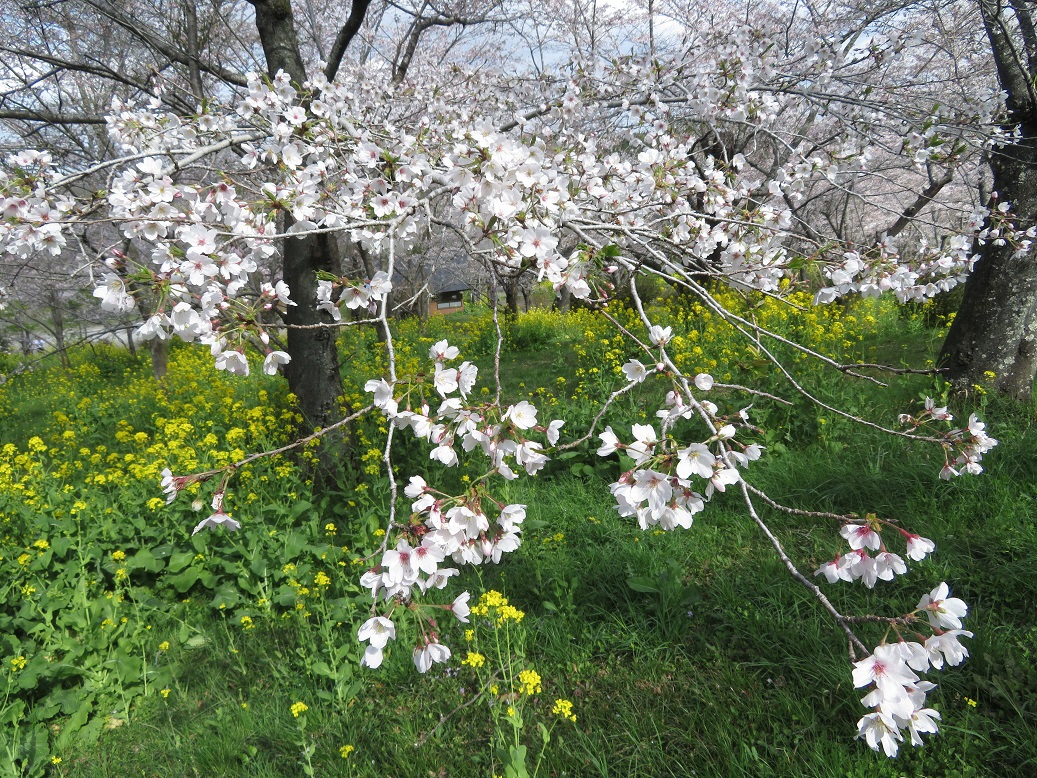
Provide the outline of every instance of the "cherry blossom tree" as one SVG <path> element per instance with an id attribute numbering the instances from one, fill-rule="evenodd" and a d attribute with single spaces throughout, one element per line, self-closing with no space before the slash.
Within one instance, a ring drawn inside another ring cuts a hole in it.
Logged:
<path id="1" fill-rule="evenodd" d="M 963 388 L 988 381 L 988 373 L 994 373 L 993 386 L 1006 394 L 1021 399 L 1030 398 L 1037 366 L 1037 271 L 1032 252 L 1024 251 L 1018 242 L 1003 238 L 983 245 L 976 271 L 967 282 L 961 306 L 939 357 L 950 379 Z M 1005 138 L 990 148 L 990 165 L 993 172 L 993 188 L 988 205 L 991 209 L 1010 208 L 1015 213 L 1019 228 L 1030 228 L 1037 220 L 1037 185 L 1032 172 L 1037 168 L 1037 41 L 1033 4 L 1016 0 L 978 0 L 977 7 L 1005 98 L 1004 111 L 1000 115 Z"/>
<path id="2" fill-rule="evenodd" d="M 306 62 L 288 3 L 254 0 L 255 23 L 267 67 L 209 90 L 192 115 L 155 96 L 116 100 L 106 125 L 115 154 L 103 161 L 75 168 L 42 151 L 22 150 L 10 157 L 2 183 L 2 247 L 17 256 L 61 252 L 77 228 L 105 226 L 119 236 L 100 252 L 96 296 L 105 310 L 129 311 L 145 291 L 157 302 L 139 335 L 199 342 L 210 349 L 217 369 L 246 374 L 249 348 L 260 348 L 266 373 L 286 369 L 290 386 L 307 388 L 306 418 L 323 429 L 273 454 L 306 443 L 369 412 L 388 422 L 383 457 L 390 489 L 383 545 L 360 582 L 371 591 L 372 614 L 357 636 L 368 644 L 363 664 L 378 668 L 402 618 L 414 621 L 413 662 L 421 673 L 451 656 L 434 623 L 443 610 L 467 620 L 467 591 L 445 606 L 435 601 L 464 565 L 496 564 L 520 545 L 526 507 L 503 499 L 502 482 L 535 475 L 555 453 L 597 439 L 601 458 L 622 452 L 632 464 L 610 487 L 620 515 L 661 530 L 688 530 L 718 492 L 735 493 L 792 576 L 808 589 L 846 637 L 855 687 L 867 690 L 858 736 L 888 755 L 936 730 L 939 713 L 926 706 L 927 672 L 964 661 L 967 606 L 943 583 L 922 595 L 912 612 L 890 616 L 845 614 L 793 560 L 757 510 L 758 504 L 832 524 L 847 549 L 814 573 L 828 582 L 878 587 L 933 552 L 936 544 L 887 518 L 793 510 L 753 485 L 752 464 L 762 457 L 750 404 L 761 391 L 682 372 L 674 358 L 673 331 L 653 318 L 636 291 L 639 275 L 666 279 L 752 342 L 795 392 L 833 413 L 945 453 L 942 478 L 981 473 L 983 455 L 997 444 L 974 415 L 961 428 L 931 400 L 894 429 L 826 404 L 798 382 L 775 348 L 792 348 L 832 370 L 866 379 L 865 365 L 843 364 L 781 336 L 723 304 L 710 290 L 724 284 L 781 298 L 798 286 L 809 286 L 821 304 L 855 293 L 923 301 L 964 281 L 984 244 L 1005 239 L 1021 251 L 1029 244 L 1009 209 L 986 209 L 950 194 L 948 177 L 973 175 L 976 151 L 1004 140 L 993 98 L 934 102 L 933 85 L 923 80 L 898 92 L 896 72 L 921 73 L 929 44 L 912 29 L 868 28 L 866 40 L 839 30 L 799 37 L 808 17 L 665 32 L 652 21 L 648 43 L 612 52 L 578 50 L 571 61 L 534 68 L 468 69 L 447 61 L 414 68 L 406 53 L 422 19 L 488 21 L 503 10 L 495 4 L 447 9 L 424 4 L 410 15 L 399 56 L 383 67 L 343 68 L 347 40 L 318 68 Z M 603 312 L 625 282 L 642 329 L 616 328 L 639 352 L 587 430 L 568 430 L 528 402 L 503 402 L 498 359 L 489 394 L 476 393 L 481 371 L 446 340 L 432 345 L 425 369 L 408 376 L 397 365 L 388 297 L 400 255 L 435 230 L 448 231 L 473 259 L 511 278 L 527 272 Z M 333 421 L 339 382 L 335 332 L 366 324 L 381 328 L 387 369 L 367 382 L 370 404 Z M 405 434 L 426 442 L 431 461 L 481 463 L 482 476 L 453 495 L 418 472 L 409 476 L 401 498 L 394 470 L 394 443 Z M 171 501 L 190 483 L 213 482 L 212 513 L 194 531 L 239 526 L 222 508 L 238 464 L 191 475 L 165 472 L 161 486 Z M 666 389 L 661 407 L 626 430 L 601 425 L 610 406 L 650 381 Z M 865 230 L 803 206 L 820 192 L 839 193 Z M 337 263 L 339 244 L 347 241 L 372 259 L 350 274 Z M 219 75 L 198 47 L 187 58 L 192 73 Z M 288 348 L 276 348 L 274 310 L 282 313 Z M 339 31 L 348 39 L 361 28 L 352 16 Z M 867 632 L 874 624 L 884 633 L 874 649 Z M 281 278 L 261 275 L 279 257 Z M 105 182 L 84 194 L 90 176 Z"/>

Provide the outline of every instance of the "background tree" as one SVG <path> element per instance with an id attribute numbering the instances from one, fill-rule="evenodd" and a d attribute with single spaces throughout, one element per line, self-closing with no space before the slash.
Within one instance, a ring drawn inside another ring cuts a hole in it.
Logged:
<path id="1" fill-rule="evenodd" d="M 113 153 L 104 125 L 114 99 L 132 102 L 145 98 L 161 99 L 182 117 L 196 114 L 213 97 L 223 97 L 246 84 L 245 72 L 260 66 L 272 76 L 283 70 L 299 88 L 321 64 L 324 76 L 333 81 L 342 67 L 390 67 L 394 82 L 402 82 L 419 55 L 442 60 L 466 34 L 492 20 L 499 3 L 411 4 L 379 3 L 365 26 L 370 0 L 357 0 L 344 10 L 341 4 L 302 2 L 298 18 L 289 2 L 216 2 L 201 5 L 180 0 L 128 4 L 97 0 L 54 4 L 6 3 L 2 66 L 8 88 L 0 100 L 0 116 L 10 132 L 8 147 L 15 151 L 19 143 L 46 148 L 69 164 L 105 159 Z M 308 427 L 325 427 L 340 416 L 337 401 L 342 392 L 334 331 L 318 326 L 331 320 L 316 307 L 316 272 L 341 273 L 340 238 L 325 234 L 285 239 L 277 275 L 293 289 L 296 301 L 284 317 L 292 360 L 284 372 Z M 361 42 L 354 60 L 345 57 L 355 39 Z M 110 234 L 95 243 L 112 246 L 117 238 Z"/>
<path id="2" fill-rule="evenodd" d="M 342 318 L 341 306 L 368 313 L 384 338 L 384 373 L 370 376 L 364 387 L 385 419 L 382 460 L 389 486 L 380 564 L 360 579 L 383 615 L 374 616 L 358 631 L 369 643 L 363 663 L 376 668 L 395 628 L 390 618 L 414 619 L 414 661 L 420 671 L 449 658 L 435 621 L 445 605 L 423 598 L 458 571 L 438 565 L 493 563 L 520 545 L 525 505 L 508 504 L 504 481 L 537 474 L 554 449 L 576 448 L 597 435 L 602 458 L 623 450 L 625 471 L 610 486 L 620 516 L 635 518 L 642 528 L 688 528 L 717 492 L 738 492 L 747 516 L 763 532 L 786 569 L 809 590 L 846 636 L 852 658 L 869 651 L 858 630 L 878 622 L 886 630 L 873 656 L 856 662 L 853 684 L 874 687 L 859 735 L 892 756 L 905 730 L 935 732 L 934 714 L 915 673 L 965 657 L 958 639 L 966 605 L 950 595 L 945 583 L 902 617 L 846 616 L 806 577 L 756 510 L 757 497 L 774 509 L 811 520 L 837 520 L 849 548 L 814 574 L 868 586 L 906 572 L 904 560 L 886 548 L 881 531 L 906 542 L 906 555 L 920 561 L 934 544 L 880 517 L 787 508 L 749 484 L 751 464 L 764 454 L 742 394 L 762 393 L 746 386 L 709 396 L 717 381 L 705 372 L 691 375 L 678 365 L 672 350 L 683 346 L 641 299 L 636 277 L 664 278 L 734 330 L 806 400 L 843 418 L 940 448 L 944 477 L 982 471 L 981 456 L 996 444 L 974 417 L 963 428 L 928 434 L 923 427 L 951 419 L 930 400 L 919 414 L 898 417 L 907 431 L 884 426 L 816 399 L 795 377 L 795 360 L 810 357 L 841 374 L 876 366 L 844 365 L 757 322 L 754 312 L 726 302 L 716 289 L 785 298 L 790 287 L 816 288 L 818 301 L 893 290 L 901 300 L 928 299 L 961 280 L 970 263 L 975 223 L 962 201 L 943 197 L 954 175 L 969 170 L 970 150 L 984 143 L 983 102 L 936 100 L 926 58 L 936 49 L 912 33 L 926 29 L 919 16 L 866 17 L 859 25 L 810 37 L 818 23 L 809 12 L 784 18 L 785 25 L 686 28 L 673 36 L 661 35 L 650 8 L 648 43 L 609 58 L 579 50 L 573 60 L 543 74 L 509 66 L 491 72 L 432 62 L 427 70 L 414 69 L 418 42 L 438 28 L 490 21 L 496 6 L 465 7 L 456 13 L 423 4 L 414 12 L 396 6 L 404 34 L 383 67 L 346 71 L 342 57 L 361 26 L 346 20 L 326 62 L 316 66 L 304 55 L 291 5 L 282 0 L 252 0 L 265 74 L 248 74 L 242 91 L 213 89 L 193 117 L 158 100 L 120 106 L 108 126 L 123 158 L 67 174 L 50 154 L 21 152 L 5 174 L 4 244 L 24 257 L 64 246 L 65 228 L 107 224 L 149 252 L 106 256 L 107 273 L 93 294 L 123 312 L 135 304 L 136 286 L 152 290 L 162 306 L 141 328 L 203 341 L 215 357 L 216 367 L 245 375 L 248 342 L 269 343 L 265 314 L 285 304 L 291 362 L 289 384 L 300 394 L 308 423 L 323 425 L 335 418 L 339 374 L 332 324 Z M 636 356 L 621 367 L 626 383 L 607 397 L 581 437 L 560 443 L 563 419 L 542 420 L 527 399 L 506 406 L 495 354 L 495 391 L 473 393 L 479 369 L 444 340 L 408 375 L 396 364 L 387 300 L 397 255 L 418 245 L 434 227 L 452 231 L 467 254 L 504 277 L 544 279 L 575 297 L 603 307 L 625 281 L 633 304 L 630 326 L 615 322 Z M 414 501 L 402 520 L 393 443 L 408 430 L 431 445 L 430 459 L 454 467 L 464 456 L 483 473 L 453 495 L 415 474 L 403 493 Z M 187 486 L 214 480 L 213 513 L 194 527 L 236 529 L 241 525 L 223 509 L 228 486 L 239 467 L 263 454 L 187 476 L 163 471 L 162 489 L 173 498 Z M 651 377 L 663 391 L 630 437 L 600 426 L 612 403 Z M 187 50 L 184 76 L 197 94 L 207 91 L 201 45 Z M 295 300 L 269 282 L 252 282 L 279 244 L 283 276 Z M 927 611 L 932 635 L 898 648 L 892 641 Z M 363 277 L 342 274 L 339 241 L 354 243 Z M 95 198 L 78 177 L 102 171 L 105 185 Z M 446 608 L 463 621 L 469 612 L 464 593 Z M 270 348 L 264 366 L 270 372 L 290 356 Z"/>
<path id="3" fill-rule="evenodd" d="M 966 283 L 961 305 L 938 359 L 948 378 L 961 388 L 991 382 L 987 372 L 994 373 L 993 384 L 998 390 L 1019 399 L 1030 399 L 1037 363 L 1037 255 L 1032 251 L 1020 251 L 1020 242 L 1007 237 L 984 244 L 975 268 Z M 1037 223 L 1037 37 L 1033 15 L 1037 7 L 1028 0 L 978 0 L 978 7 L 1005 102 L 1002 120 L 1003 137 L 989 148 L 990 167 L 993 173 L 993 194 L 987 204 L 992 211 L 1008 206 L 1023 230 Z"/>

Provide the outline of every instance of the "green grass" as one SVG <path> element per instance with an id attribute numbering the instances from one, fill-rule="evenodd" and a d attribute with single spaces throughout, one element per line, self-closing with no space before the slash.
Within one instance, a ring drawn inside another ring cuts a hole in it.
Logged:
<path id="1" fill-rule="evenodd" d="M 514 495 L 530 502 L 532 528 L 516 560 L 484 573 L 482 586 L 497 587 L 528 612 L 530 643 L 528 653 L 545 679 L 545 698 L 567 697 L 575 701 L 579 723 L 551 741 L 544 768 L 547 775 L 881 775 L 1022 775 L 1037 759 L 1036 675 L 1034 665 L 1033 561 L 1037 534 L 1023 499 L 1013 504 L 1005 487 L 964 487 L 943 502 L 941 515 L 911 525 L 943 539 L 936 558 L 895 587 L 906 609 L 918 592 L 947 577 L 971 605 L 972 659 L 960 668 L 935 674 L 942 687 L 933 700 L 944 715 L 943 732 L 893 764 L 851 740 L 861 710 L 850 684 L 844 645 L 807 594 L 767 555 L 764 543 L 734 504 L 703 514 L 691 532 L 660 535 L 639 532 L 610 514 L 605 484 L 562 477 Z M 102 733 L 98 748 L 69 763 L 67 775 L 297 775 L 301 743 L 288 708 L 295 699 L 307 701 L 320 723 L 307 731 L 317 745 L 318 774 L 348 775 L 337 748 L 356 743 L 354 775 L 488 775 L 487 715 L 476 705 L 456 715 L 419 749 L 415 744 L 460 703 L 465 679 L 438 672 L 430 679 L 416 677 L 401 645 L 385 668 L 364 680 L 364 688 L 346 706 L 314 703 L 320 684 L 279 669 L 297 648 L 293 632 L 274 627 L 241 642 L 243 674 L 208 615 L 199 612 L 191 620 L 212 635 L 212 646 L 176 657 L 183 669 L 169 700 L 148 699 L 137 724 Z M 672 558 L 685 573 L 679 584 L 702 589 L 691 613 L 660 609 L 658 597 L 630 590 L 629 576 L 660 576 Z M 780 481 L 809 464 L 814 477 L 802 487 L 806 496 L 859 472 L 851 467 L 820 473 L 816 462 L 789 457 L 786 471 L 761 474 Z M 788 526 L 784 535 L 800 557 L 821 559 L 828 551 Z M 992 492 L 1001 494 L 998 519 L 976 527 L 975 510 L 990 501 Z M 838 603 L 878 603 L 882 598 L 849 588 L 831 593 Z M 921 479 L 903 496 L 905 507 L 930 501 Z M 1003 569 L 988 581 L 989 556 L 1000 557 Z M 833 508 L 847 496 L 832 495 Z M 462 643 L 455 628 L 450 642 Z"/>
<path id="2" fill-rule="evenodd" d="M 824 587 L 838 608 L 854 612 L 903 613 L 940 580 L 969 603 L 970 660 L 929 676 L 941 686 L 929 698 L 943 715 L 941 733 L 892 762 L 852 739 L 863 708 L 852 685 L 845 641 L 807 591 L 789 576 L 734 494 L 717 497 L 689 530 L 655 534 L 617 516 L 607 487 L 619 469 L 612 461 L 571 471 L 582 459 L 556 461 L 540 476 L 507 484 L 505 498 L 529 505 L 523 546 L 504 564 L 467 572 L 449 591 L 498 589 L 523 611 L 524 656 L 543 678 L 543 692 L 527 703 L 523 734 L 535 762 L 554 698 L 571 699 L 578 721 L 556 723 L 545 751 L 540 776 L 1012 776 L 1037 771 L 1037 477 L 1036 410 L 973 396 L 1001 445 L 988 456 L 982 477 L 939 482 L 940 452 L 917 448 L 800 405 L 790 412 L 758 402 L 753 414 L 777 430 L 768 456 L 748 469 L 752 482 L 793 507 L 880 514 L 937 541 L 937 553 L 906 576 L 870 592 L 857 584 Z M 36 585 L 83 582 L 81 607 L 95 614 L 91 627 L 71 627 L 72 604 L 55 603 L 49 617 L 22 607 L 0 612 L 5 662 L 19 653 L 60 656 L 70 641 L 83 645 L 82 662 L 99 662 L 83 684 L 45 674 L 36 688 L 9 687 L 3 722 L 11 774 L 78 776 L 299 776 L 309 767 L 320 776 L 489 776 L 502 769 L 493 754 L 493 714 L 472 668 L 464 666 L 465 626 L 446 619 L 440 634 L 456 656 L 423 678 L 414 672 L 405 633 L 391 647 L 381 670 L 359 669 L 355 631 L 368 612 L 349 554 L 370 552 L 384 513 L 380 482 L 314 499 L 298 474 L 280 475 L 263 510 L 238 506 L 247 523 L 236 537 L 219 532 L 187 540 L 192 514 L 186 506 L 147 529 L 131 528 L 128 517 L 141 496 L 84 490 L 72 474 L 66 481 L 91 501 L 91 523 L 45 525 L 24 511 L 25 539 L 9 540 L 3 556 L 45 531 L 98 544 L 97 555 L 39 572 Z M 557 396 L 561 414 L 583 415 L 552 382 L 572 355 L 570 335 L 561 331 L 545 344 L 503 355 L 506 398 Z M 821 383 L 825 398 L 891 422 L 932 383 L 918 377 L 899 380 L 887 391 L 838 377 Z M 837 550 L 836 525 L 759 508 L 801 570 L 809 574 Z M 120 590 L 110 558 L 114 548 L 131 552 L 162 540 L 191 569 L 212 575 L 180 593 L 172 570 L 132 570 L 130 585 Z M 0 439 L 20 445 L 49 422 L 55 408 L 43 373 L 7 390 L 5 401 L 27 411 Z M 120 644 L 96 626 L 112 590 L 124 592 L 130 620 Z M 326 569 L 336 575 L 321 597 L 300 595 L 293 584 Z M 888 361 L 900 359 L 904 343 L 882 333 L 869 343 Z M 88 725 L 76 729 L 75 705 L 89 682 L 92 706 Z M 908 337 L 910 353 L 924 358 L 934 338 L 921 328 Z M 137 676 L 119 667 L 121 645 L 144 667 Z M 428 456 L 416 450 L 401 456 L 406 469 Z M 608 418 L 628 425 L 634 402 Z M 351 552 L 326 561 L 328 542 Z M 864 642 L 875 645 L 883 633 L 864 629 Z M 113 395 L 122 387 L 120 374 L 106 378 Z M 290 710 L 296 701 L 310 707 L 299 719 Z M 338 524 L 334 539 L 326 538 L 326 523 Z M 256 586 L 272 601 L 260 608 Z"/>
<path id="3" fill-rule="evenodd" d="M 909 749 L 894 763 L 852 742 L 853 723 L 862 711 L 850 686 L 844 645 L 804 591 L 768 555 L 757 535 L 736 510 L 713 510 L 688 534 L 641 534 L 608 514 L 605 485 L 562 478 L 516 496 L 538 506 L 530 516 L 546 525 L 530 531 L 520 557 L 483 575 L 482 585 L 498 587 L 529 612 L 529 655 L 544 678 L 544 696 L 573 698 L 580 720 L 553 740 L 545 764 L 546 775 L 815 775 L 1025 775 L 1037 758 L 1034 700 L 1033 609 L 1016 601 L 1033 593 L 1033 584 L 1005 592 L 999 582 L 985 581 L 973 555 L 1034 552 L 1034 526 L 1008 542 L 998 527 L 981 527 L 965 550 L 952 539 L 976 524 L 970 510 L 986 496 L 973 493 L 944 524 L 946 540 L 932 565 L 922 565 L 901 587 L 907 608 L 917 590 L 948 577 L 971 605 L 972 660 L 959 668 L 936 674 L 942 685 L 934 701 L 944 715 L 944 731 L 920 750 Z M 438 673 L 427 679 L 416 676 L 401 646 L 384 669 L 365 678 L 364 689 L 344 706 L 314 703 L 319 685 L 279 669 L 298 639 L 290 631 L 270 628 L 239 643 L 247 673 L 242 673 L 211 617 L 199 612 L 192 620 L 213 637 L 212 645 L 174 657 L 181 669 L 169 699 L 148 698 L 135 724 L 104 732 L 97 747 L 68 762 L 66 775 L 299 775 L 300 737 L 287 708 L 297 699 L 310 703 L 318 774 L 348 775 L 337 748 L 356 743 L 355 775 L 488 775 L 486 717 L 477 704 L 457 715 L 419 749 L 413 745 L 464 700 L 465 678 Z M 628 589 L 627 577 L 659 575 L 670 558 L 684 570 L 683 584 L 702 588 L 692 614 L 661 611 L 652 596 Z M 869 596 L 848 588 L 832 594 L 839 602 L 869 601 Z M 451 643 L 460 644 L 458 630 L 450 631 Z M 907 501 L 923 499 L 919 489 Z M 962 698 L 978 700 L 973 709 Z"/>

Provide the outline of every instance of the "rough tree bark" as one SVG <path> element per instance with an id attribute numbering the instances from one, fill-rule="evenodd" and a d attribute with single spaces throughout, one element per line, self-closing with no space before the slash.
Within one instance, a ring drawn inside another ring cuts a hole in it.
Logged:
<path id="1" fill-rule="evenodd" d="M 975 269 L 966 282 L 962 302 L 940 354 L 939 363 L 948 379 L 959 388 L 989 382 L 988 372 L 994 374 L 993 385 L 998 391 L 1021 400 L 1030 399 L 1037 365 L 1037 249 L 1019 256 L 1010 245 L 999 246 L 989 243 L 984 246 Z M 999 202 L 1010 202 L 1018 224 L 1024 227 L 1037 223 L 1037 90 L 1033 78 L 1037 73 L 1037 54 L 1026 32 L 1034 28 L 1027 3 L 1013 2 L 1010 7 L 1000 0 L 980 0 L 980 9 L 1002 89 L 1006 92 L 1007 124 L 1009 129 L 1018 127 L 1020 134 L 1016 142 L 991 151 L 992 178 Z"/>
<path id="2" fill-rule="evenodd" d="M 295 305 L 289 307 L 286 323 L 290 326 L 288 334 L 288 349 L 293 359 L 285 371 L 290 390 L 297 396 L 301 412 L 309 428 L 326 427 L 340 417 L 339 398 L 343 391 L 334 329 L 312 326 L 332 321 L 330 316 L 316 308 L 317 270 L 338 272 L 339 254 L 334 237 L 327 235 L 308 235 L 302 237 L 285 239 L 283 249 L 283 276 L 291 291 Z M 286 0 L 253 0 L 257 27 L 271 78 L 282 69 L 297 87 L 307 80 L 290 3 Z M 292 328 L 292 325 L 309 325 L 309 329 Z M 291 223 L 291 215 L 285 214 L 287 228 Z"/>

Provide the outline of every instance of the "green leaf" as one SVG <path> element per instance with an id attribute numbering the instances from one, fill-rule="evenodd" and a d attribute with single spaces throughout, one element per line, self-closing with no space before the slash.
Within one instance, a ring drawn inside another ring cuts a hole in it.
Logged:
<path id="1" fill-rule="evenodd" d="M 83 700 L 77 709 L 64 723 L 56 742 L 56 750 L 60 752 L 65 750 L 70 743 L 72 737 L 75 736 L 88 721 L 93 707 L 93 697 L 91 696 Z"/>
<path id="2" fill-rule="evenodd" d="M 634 591 L 646 593 L 653 593 L 657 594 L 661 592 L 656 579 L 647 577 L 629 577 L 627 580 L 628 587 Z"/>
<path id="3" fill-rule="evenodd" d="M 172 573 L 176 573 L 182 570 L 186 567 L 193 561 L 195 554 L 191 552 L 174 552 L 169 559 L 168 570 Z"/>
<path id="4" fill-rule="evenodd" d="M 258 585 L 254 582 L 245 574 L 242 574 L 237 577 L 237 586 L 243 591 L 254 595 L 258 593 L 259 589 Z"/>
<path id="5" fill-rule="evenodd" d="M 319 661 L 310 665 L 308 669 L 312 674 L 328 678 L 334 678 L 335 674 L 327 663 L 323 661 Z"/>
<path id="6" fill-rule="evenodd" d="M 240 594 L 232 584 L 224 583 L 217 588 L 212 599 L 210 604 L 214 607 L 226 606 L 227 608 L 231 608 L 237 605 L 241 599 Z"/>
<path id="7" fill-rule="evenodd" d="M 174 588 L 178 592 L 182 594 L 186 592 L 197 583 L 203 572 L 197 568 L 192 567 L 179 574 L 169 578 L 169 582 Z"/>
<path id="8" fill-rule="evenodd" d="M 289 533 L 285 539 L 284 558 L 288 561 L 295 560 L 306 545 L 306 539 L 302 534 L 293 531 Z"/>
<path id="9" fill-rule="evenodd" d="M 508 761 L 505 765 L 505 774 L 506 778 L 529 778 L 525 761 L 526 759 L 527 749 L 525 745 L 517 745 L 509 747 L 508 756 Z"/>
<path id="10" fill-rule="evenodd" d="M 127 561 L 127 565 L 132 569 L 142 569 L 152 573 L 156 573 L 162 570 L 164 566 L 163 562 L 155 557 L 153 553 L 148 549 L 142 549 Z"/>
<path id="11" fill-rule="evenodd" d="M 294 523 L 294 521 L 305 513 L 312 510 L 314 505 L 310 502 L 304 500 L 295 504 L 289 512 L 288 519 Z"/>

